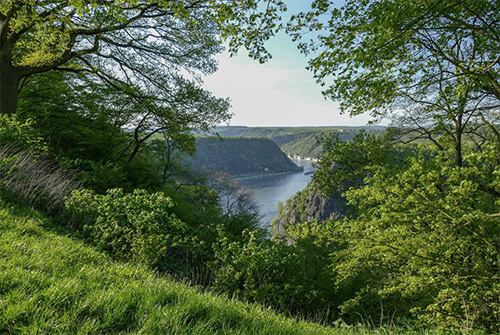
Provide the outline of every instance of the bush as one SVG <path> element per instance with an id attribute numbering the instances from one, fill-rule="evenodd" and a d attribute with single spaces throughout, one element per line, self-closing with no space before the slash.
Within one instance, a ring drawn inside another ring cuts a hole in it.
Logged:
<path id="1" fill-rule="evenodd" d="M 366 292 L 371 292 L 378 298 L 392 301 L 392 307 L 400 313 L 406 309 L 427 324 L 448 327 L 462 327 L 466 329 L 484 328 L 497 332 L 500 328 L 499 300 L 500 292 L 499 278 L 500 242 L 500 169 L 496 162 L 496 150 L 464 154 L 464 167 L 454 166 L 453 160 L 442 158 L 412 157 L 401 171 L 380 170 L 369 180 L 368 185 L 348 191 L 347 196 L 351 203 L 359 204 L 358 217 L 338 224 L 337 232 L 349 245 L 332 257 L 333 269 L 337 272 L 339 284 L 356 290 L 351 299 L 344 304 L 345 310 L 357 311 L 365 304 L 370 304 L 374 299 Z"/>
<path id="2" fill-rule="evenodd" d="M 127 174 L 119 163 L 107 161 L 99 161 L 101 162 L 83 159 L 70 159 L 66 157 L 61 157 L 57 160 L 62 166 L 75 172 L 81 180 L 84 187 L 90 189 L 100 194 L 105 194 L 108 189 L 117 188 L 121 188 L 127 191 L 132 189 L 132 188 L 127 178 Z"/>
<path id="3" fill-rule="evenodd" d="M 48 149 L 41 133 L 33 127 L 33 122 L 29 119 L 23 122 L 19 120 L 16 115 L 10 116 L 0 114 L 0 146 L 14 148 L 17 150 L 29 150 L 36 154 L 45 153 Z"/>
<path id="4" fill-rule="evenodd" d="M 75 191 L 67 202 L 67 209 L 76 214 L 77 222 L 84 222 L 82 229 L 86 237 L 101 249 L 107 251 L 117 258 L 135 260 L 145 263 L 162 271 L 174 271 L 183 265 L 187 258 L 186 254 L 192 241 L 191 237 L 187 233 L 187 226 L 172 213 L 173 201 L 160 192 L 152 193 L 139 189 L 127 194 L 120 189 L 111 189 L 104 195 L 100 195 L 88 190 Z"/>
<path id="5" fill-rule="evenodd" d="M 333 317 L 336 302 L 333 282 L 329 269 L 328 256 L 335 246 L 319 236 L 318 232 L 322 229 L 322 225 L 313 223 L 294 227 L 293 239 L 271 240 L 255 232 L 244 231 L 242 241 L 232 241 L 222 234 L 216 251 L 215 280 L 215 288 L 220 291 L 229 293 L 246 300 L 263 304 L 282 312 L 318 319 L 324 321 Z"/>

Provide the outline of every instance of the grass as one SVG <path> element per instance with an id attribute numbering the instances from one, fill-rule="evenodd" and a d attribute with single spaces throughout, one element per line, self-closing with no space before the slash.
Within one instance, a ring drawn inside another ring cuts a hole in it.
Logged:
<path id="1" fill-rule="evenodd" d="M 62 170 L 58 165 L 43 157 L 35 157 L 28 151 L 17 151 L 10 147 L 0 146 L 0 183 L 4 189 L 23 203 L 44 208 L 45 212 L 59 213 L 64 206 L 65 198 L 70 195 L 72 190 L 78 188 L 80 183 L 74 180 L 67 171 Z"/>
<path id="2" fill-rule="evenodd" d="M 47 229 L 51 223 L 41 215 L 25 208 L 8 206 L 0 202 L 0 334 L 329 334 L 329 329 L 311 323 L 301 322 L 283 317 L 256 305 L 247 304 L 201 291 L 156 275 L 144 266 L 117 262 L 75 239 Z"/>
<path id="3" fill-rule="evenodd" d="M 403 331 L 372 330 L 361 327 L 328 328 L 320 325 L 288 318 L 254 304 L 248 304 L 200 290 L 157 275 L 145 266 L 115 261 L 54 226 L 50 220 L 29 208 L 5 203 L 0 199 L 0 334 L 228 334 L 401 334 Z M 405 331 L 408 334 L 438 333 L 433 331 Z"/>

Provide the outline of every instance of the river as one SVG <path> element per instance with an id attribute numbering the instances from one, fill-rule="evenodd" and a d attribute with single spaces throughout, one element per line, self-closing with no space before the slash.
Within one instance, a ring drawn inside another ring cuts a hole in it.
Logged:
<path id="1" fill-rule="evenodd" d="M 240 180 L 239 181 L 246 189 L 252 191 L 255 200 L 259 208 L 259 211 L 262 216 L 261 223 L 263 227 L 271 228 L 271 221 L 277 217 L 277 210 L 279 202 L 285 203 L 286 200 L 299 191 L 305 188 L 312 177 L 312 174 L 305 175 L 303 171 L 298 173 L 293 173 L 256 177 Z M 304 171 L 309 171 L 314 168 L 312 162 L 306 161 L 292 161 L 298 165 L 304 167 Z"/>

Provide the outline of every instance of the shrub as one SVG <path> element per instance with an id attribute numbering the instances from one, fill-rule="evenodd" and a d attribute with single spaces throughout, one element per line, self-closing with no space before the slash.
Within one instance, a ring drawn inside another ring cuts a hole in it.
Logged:
<path id="1" fill-rule="evenodd" d="M 222 234 L 216 250 L 215 281 L 215 288 L 220 291 L 230 293 L 246 300 L 263 304 L 282 312 L 325 320 L 334 316 L 336 302 L 333 282 L 329 269 L 328 256 L 335 246 L 319 236 L 319 231 L 323 227 L 319 224 L 301 224 L 300 227 L 294 227 L 293 242 L 289 239 L 273 240 L 260 236 L 257 232 L 245 231 L 241 241 L 232 241 Z"/>
<path id="2" fill-rule="evenodd" d="M 492 146 L 491 150 L 464 155 L 464 167 L 455 166 L 453 160 L 439 157 L 431 160 L 419 156 L 409 159 L 403 171 L 380 170 L 370 179 L 367 186 L 348 190 L 347 197 L 351 202 L 359 204 L 358 217 L 338 223 L 337 232 L 349 245 L 332 257 L 333 270 L 338 273 L 338 282 L 357 291 L 351 300 L 344 304 L 344 310 L 356 311 L 365 303 L 369 304 L 374 300 L 366 292 L 371 292 L 383 299 L 390 298 L 399 315 L 401 310 L 408 309 L 423 322 L 436 326 L 461 327 L 468 329 L 485 328 L 497 333 L 500 328 L 499 300 L 500 292 L 499 278 L 500 242 L 500 169 L 496 162 L 497 153 Z M 356 281 L 364 284 L 352 287 Z"/>
<path id="3" fill-rule="evenodd" d="M 48 148 L 40 132 L 32 126 L 33 121 L 29 119 L 23 122 L 19 121 L 16 115 L 10 116 L 0 114 L 0 146 L 7 146 L 21 150 L 29 150 L 37 154 L 47 152 Z"/>
<path id="4" fill-rule="evenodd" d="M 161 192 L 153 193 L 138 189 L 131 193 L 124 193 L 122 189 L 111 189 L 104 195 L 100 195 L 88 190 L 74 191 L 71 198 L 67 202 L 67 208 L 77 216 L 79 222 L 84 222 L 82 229 L 86 237 L 100 248 L 119 258 L 135 260 L 145 263 L 162 271 L 174 271 L 183 265 L 186 259 L 186 252 L 192 240 L 187 233 L 187 226 L 172 213 L 173 201 Z"/>
<path id="5" fill-rule="evenodd" d="M 126 173 L 119 162 L 103 161 L 99 161 L 99 162 L 86 159 L 70 159 L 66 157 L 59 157 L 58 162 L 63 166 L 75 172 L 82 181 L 83 186 L 100 194 L 105 194 L 108 189 L 117 188 L 121 188 L 127 191 L 133 190 L 130 184 Z"/>

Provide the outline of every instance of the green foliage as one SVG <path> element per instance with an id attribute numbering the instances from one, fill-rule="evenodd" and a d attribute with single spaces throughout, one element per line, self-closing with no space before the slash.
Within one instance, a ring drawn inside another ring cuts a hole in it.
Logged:
<path id="1" fill-rule="evenodd" d="M 210 263 L 215 259 L 214 245 L 218 242 L 218 231 L 224 232 L 232 241 L 240 241 L 242 229 L 256 227 L 259 218 L 250 211 L 224 213 L 219 204 L 219 194 L 201 185 L 195 186 L 181 186 L 170 185 L 164 192 L 154 193 L 138 189 L 126 194 L 122 189 L 111 189 L 104 194 L 97 194 L 92 191 L 85 190 L 73 192 L 73 196 L 66 203 L 74 227 L 81 231 L 88 241 L 117 258 L 142 262 L 162 272 L 168 272 L 176 277 L 186 279 L 195 284 L 209 285 L 213 280 L 213 270 Z"/>
<path id="2" fill-rule="evenodd" d="M 178 179 L 185 179 L 190 173 L 190 169 L 187 167 L 183 158 L 186 155 L 193 155 L 196 151 L 196 138 L 191 134 L 184 133 L 182 134 L 173 134 L 163 133 L 162 136 L 158 136 L 152 140 L 151 139 L 150 149 L 156 165 L 162 180 L 163 186 L 175 178 Z"/>
<path id="3" fill-rule="evenodd" d="M 117 262 L 57 228 L 47 218 L 25 207 L 10 206 L 0 199 L 0 333 L 9 335 L 40 334 L 140 334 L 336 334 L 349 334 L 372 333 L 366 328 L 338 330 L 287 318 L 255 305 L 246 304 L 178 283 L 164 276 L 160 277 L 143 265 Z"/>
<path id="4" fill-rule="evenodd" d="M 19 103 L 19 119 L 32 120 L 32 127 L 46 139 L 49 152 L 56 157 L 62 165 L 77 171 L 87 187 L 104 194 L 107 189 L 121 187 L 128 191 L 138 187 L 159 190 L 174 176 L 187 179 L 179 160 L 180 152 L 193 153 L 195 149 L 192 129 L 207 128 L 213 122 L 222 120 L 225 114 L 217 108 L 218 102 L 208 97 L 206 92 L 200 92 L 193 87 L 182 94 L 192 94 L 181 97 L 182 103 L 199 106 L 203 111 L 194 111 L 189 107 L 184 108 L 179 101 L 174 110 L 153 113 L 142 104 L 139 107 L 134 99 L 102 82 L 93 82 L 87 75 L 72 76 L 51 72 L 31 77 L 25 82 Z M 213 107 L 208 109 L 201 105 L 201 101 Z M 161 139 L 150 140 L 154 134 Z M 125 126 L 135 128 L 123 130 Z"/>
<path id="5" fill-rule="evenodd" d="M 10 146 L 18 150 L 29 150 L 36 154 L 47 152 L 47 145 L 40 130 L 35 128 L 33 125 L 33 120 L 29 119 L 25 120 L 21 120 L 16 116 L 0 115 L 0 147 Z"/>
<path id="6" fill-rule="evenodd" d="M 59 165 L 69 170 L 72 170 L 78 177 L 85 188 L 89 188 L 98 193 L 103 194 L 109 189 L 121 187 L 126 190 L 131 190 L 131 186 L 127 178 L 127 174 L 119 163 L 109 162 L 111 161 L 102 162 L 98 162 L 90 160 L 78 159 L 71 159 L 64 157 L 60 157 L 58 160 Z"/>
<path id="7" fill-rule="evenodd" d="M 68 2 L 54 0 L 41 3 L 30 1 L 3 1 L 0 8 L 0 34 L 3 46 L 7 51 L 3 53 L 0 81 L 0 114 L 16 114 L 17 94 L 21 81 L 34 75 L 52 70 L 91 74 L 92 82 L 103 82 L 132 99 L 138 114 L 140 109 L 148 111 L 149 120 L 154 120 L 153 114 L 162 118 L 178 114 L 185 115 L 198 111 L 199 122 L 210 121 L 207 117 L 215 114 L 218 121 L 228 120 L 228 100 L 215 98 L 201 88 L 197 76 L 201 73 L 208 74 L 216 71 L 216 63 L 212 56 L 221 51 L 224 38 L 233 53 L 245 45 L 250 55 L 263 61 L 270 57 L 262 45 L 277 30 L 276 21 L 285 6 L 280 0 L 266 1 L 266 6 L 259 6 L 260 0 L 240 2 L 231 2 L 206 0 L 194 2 L 188 0 L 172 1 L 129 0 L 105 3 L 96 0 Z"/>
<path id="8" fill-rule="evenodd" d="M 126 194 L 120 189 L 113 189 L 108 191 L 106 195 L 99 195 L 87 190 L 75 191 L 67 203 L 68 210 L 77 214 L 77 218 L 87 223 L 81 227 L 85 235 L 98 247 L 121 259 L 133 259 L 150 265 L 164 271 L 178 267 L 183 260 L 185 249 L 191 243 L 186 224 L 176 218 L 171 209 L 173 205 L 172 200 L 161 193 L 149 193 L 143 190 L 136 190 L 132 193 Z"/>
<path id="9" fill-rule="evenodd" d="M 333 195 L 327 196 L 322 191 L 318 190 L 316 185 L 311 182 L 305 188 L 286 200 L 285 206 L 278 206 L 278 216 L 273 222 L 273 231 L 278 234 L 282 229 L 288 234 L 288 227 L 292 227 L 297 223 L 316 221 L 324 223 L 341 219 L 349 213 L 352 212 L 347 203 L 346 199 L 342 197 Z"/>
<path id="10" fill-rule="evenodd" d="M 361 320 L 374 325 L 393 324 L 412 324 L 469 329 L 484 329 L 495 332 L 499 329 L 498 299 L 500 287 L 498 283 L 500 244 L 499 216 L 500 208 L 500 174 L 498 170 L 496 143 L 486 142 L 480 152 L 464 151 L 463 166 L 457 165 L 453 152 L 445 151 L 439 154 L 424 147 L 407 147 L 395 146 L 382 137 L 360 133 L 351 142 L 343 142 L 335 135 L 325 135 L 322 139 L 325 148 L 314 177 L 317 187 L 333 198 L 346 196 L 353 211 L 350 217 L 337 221 L 324 223 L 309 236 L 311 242 L 325 245 L 331 248 L 322 264 L 330 273 L 328 278 L 335 301 L 332 308 L 345 322 L 355 323 Z M 283 208 L 282 212 L 294 211 L 299 214 L 294 223 L 286 227 L 287 235 L 298 247 L 300 240 L 292 237 L 306 227 L 296 221 L 304 220 L 305 192 L 301 192 Z"/>
<path id="11" fill-rule="evenodd" d="M 52 154 L 73 159 L 90 159 L 96 161 L 115 158 L 124 140 L 124 135 L 120 128 L 126 120 L 116 111 L 126 101 L 118 102 L 121 96 L 107 87 L 90 82 L 82 75 L 74 78 L 66 74 L 57 72 L 51 72 L 31 77 L 26 81 L 20 94 L 18 106 L 20 119 L 31 119 L 33 126 L 45 139 Z"/>
<path id="12" fill-rule="evenodd" d="M 335 302 L 334 289 L 328 269 L 328 255 L 334 247 L 327 240 L 318 238 L 317 232 L 323 228 L 317 224 L 304 224 L 296 227 L 289 237 L 294 240 L 271 240 L 264 238 L 256 232 L 244 231 L 242 240 L 233 242 L 221 233 L 216 251 L 215 280 L 215 288 L 221 292 L 227 292 L 245 300 L 258 302 L 285 313 L 298 314 L 309 317 L 317 317 L 324 320 L 332 317 L 335 312 Z"/>
<path id="13" fill-rule="evenodd" d="M 346 193 L 352 204 L 358 205 L 358 217 L 338 224 L 337 231 L 347 243 L 347 247 L 335 255 L 332 261 L 340 284 L 357 285 L 354 296 L 344 304 L 343 309 L 353 312 L 377 296 L 388 304 L 385 309 L 410 307 L 410 312 L 427 324 L 443 326 L 456 326 L 468 329 L 483 328 L 498 332 L 500 325 L 498 298 L 500 291 L 498 283 L 500 244 L 499 214 L 500 210 L 500 173 L 496 164 L 494 150 L 487 153 L 470 154 L 465 157 L 466 166 L 459 168 L 443 158 L 429 160 L 424 157 L 417 157 L 410 159 L 404 169 L 395 172 L 385 168 L 374 173 L 365 187 L 353 188 Z"/>
<path id="14" fill-rule="evenodd" d="M 208 263 L 214 259 L 214 254 L 213 245 L 217 240 L 217 229 L 222 229 L 222 211 L 218 203 L 218 196 L 216 192 L 201 185 L 193 186 L 183 186 L 176 190 L 174 189 L 179 185 L 168 185 L 165 191 L 172 198 L 176 205 L 172 208 L 172 212 L 183 222 L 189 227 L 188 236 L 196 242 L 190 245 L 188 250 L 189 254 L 188 264 L 185 264 L 184 268 L 177 271 L 176 275 L 189 279 L 192 283 L 208 285 L 212 282 L 212 271 Z"/>
<path id="15" fill-rule="evenodd" d="M 499 74 L 495 54 L 500 42 L 496 34 L 500 20 L 498 11 L 492 10 L 497 4 L 494 0 L 453 1 L 437 2 L 431 0 L 417 1 L 400 1 L 378 0 L 371 1 L 349 0 L 338 6 L 332 0 L 314 0 L 309 12 L 294 16 L 288 27 L 289 32 L 298 40 L 307 30 L 317 33 L 319 38 L 300 44 L 301 50 L 306 54 L 312 51 L 318 51 L 308 65 L 320 84 L 327 85 L 324 94 L 336 101 L 340 101 L 342 109 L 357 114 L 369 111 L 378 116 L 387 111 L 411 112 L 411 106 L 416 105 L 433 108 L 429 100 L 441 93 L 440 88 L 448 87 L 443 94 L 461 96 L 464 90 L 463 82 L 468 82 L 474 86 L 473 91 L 494 95 L 498 101 L 500 91 L 497 83 Z M 397 105 L 397 98 L 412 97 L 409 110 Z M 490 75 L 484 76 L 487 71 Z"/>
<path id="16" fill-rule="evenodd" d="M 360 131 L 351 141 L 343 142 L 337 134 L 323 135 L 319 139 L 324 149 L 317 165 L 317 169 L 313 177 L 313 181 L 318 188 L 326 194 L 332 196 L 338 196 L 351 187 L 358 187 L 364 184 L 366 178 L 374 174 L 379 168 L 391 166 L 394 168 L 399 164 L 401 164 L 402 152 L 393 147 L 390 142 L 382 137 L 361 132 Z"/>
<path id="17" fill-rule="evenodd" d="M 216 246 L 219 242 L 219 238 L 222 233 L 230 242 L 242 240 L 242 231 L 247 230 L 262 230 L 259 226 L 259 217 L 258 212 L 251 199 L 247 198 L 245 193 L 238 189 L 232 187 L 231 183 L 223 180 L 214 185 L 215 181 L 208 187 L 202 183 L 195 185 L 168 185 L 164 191 L 175 201 L 175 205 L 172 209 L 176 216 L 189 227 L 189 235 L 197 241 L 189 249 L 189 263 L 184 271 L 180 271 L 177 275 L 187 278 L 194 283 L 206 285 L 211 285 L 214 279 L 214 273 L 213 262 L 216 257 Z M 221 205 L 222 197 L 229 202 L 229 209 L 225 204 Z"/>

